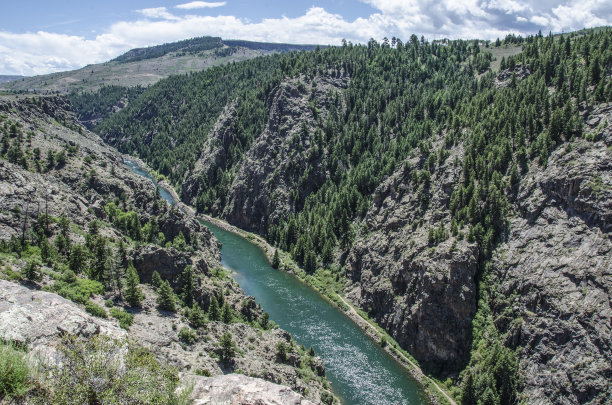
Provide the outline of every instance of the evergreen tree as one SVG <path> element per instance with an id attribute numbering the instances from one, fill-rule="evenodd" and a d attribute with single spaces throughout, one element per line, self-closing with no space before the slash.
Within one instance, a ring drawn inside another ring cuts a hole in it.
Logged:
<path id="1" fill-rule="evenodd" d="M 176 311 L 175 297 L 174 292 L 172 288 L 167 280 L 163 281 L 158 290 L 158 294 L 157 303 L 159 308 L 163 310 L 174 312 Z"/>
<path id="2" fill-rule="evenodd" d="M 229 304 L 227 302 L 223 305 L 221 319 L 223 323 L 230 324 L 233 318 L 232 310 Z"/>
<path id="3" fill-rule="evenodd" d="M 219 343 L 221 350 L 221 357 L 223 361 L 227 361 L 233 357 L 235 353 L 235 349 L 236 345 L 234 341 L 232 340 L 232 336 L 230 332 L 227 332 L 221 336 Z"/>
<path id="4" fill-rule="evenodd" d="M 40 279 L 41 278 L 40 269 L 40 263 L 36 260 L 32 259 L 28 261 L 27 262 L 25 268 L 24 266 L 23 274 L 25 278 L 29 281 L 35 281 Z"/>
<path id="5" fill-rule="evenodd" d="M 139 286 L 140 280 L 137 272 L 135 268 L 131 262 L 127 268 L 126 281 L 125 299 L 128 304 L 133 307 L 139 307 L 143 298 L 142 292 Z"/>
<path id="6" fill-rule="evenodd" d="M 314 252 L 309 250 L 306 254 L 304 265 L 305 271 L 308 273 L 313 273 L 316 269 L 316 257 Z"/>
<path id="7" fill-rule="evenodd" d="M 275 250 L 272 262 L 272 267 L 276 269 L 278 269 L 280 265 L 280 260 L 279 256 L 278 249 L 275 249 Z"/>
<path id="8" fill-rule="evenodd" d="M 185 268 L 182 275 L 183 279 L 183 301 L 184 305 L 188 307 L 192 307 L 194 302 L 194 274 L 192 266 L 188 265 Z"/>
<path id="9" fill-rule="evenodd" d="M 210 320 L 215 321 L 219 321 L 220 319 L 220 312 L 218 302 L 214 295 L 211 298 L 208 312 Z"/>
<path id="10" fill-rule="evenodd" d="M 194 328 L 198 328 L 202 327 L 206 325 L 206 314 L 198 303 L 195 303 L 189 312 L 189 320 L 191 324 Z"/>
<path id="11" fill-rule="evenodd" d="M 73 271 L 77 274 L 82 273 L 86 268 L 87 261 L 88 257 L 88 253 L 87 249 L 84 245 L 80 244 L 75 244 L 72 248 L 70 254 L 68 265 L 69 265 L 69 269 Z"/>
<path id="12" fill-rule="evenodd" d="M 163 282 L 160 275 L 158 271 L 155 270 L 152 275 L 151 284 L 157 289 L 161 286 L 162 282 Z"/>

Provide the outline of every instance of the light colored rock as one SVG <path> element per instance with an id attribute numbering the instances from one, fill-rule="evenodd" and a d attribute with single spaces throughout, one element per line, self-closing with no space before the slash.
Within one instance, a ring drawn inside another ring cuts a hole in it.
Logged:
<path id="1" fill-rule="evenodd" d="M 244 404 L 257 405 L 312 405 L 313 403 L 305 399 L 300 395 L 284 386 L 271 383 L 261 379 L 249 377 L 241 374 L 229 374 L 209 378 L 203 377 L 195 377 L 192 395 L 193 405 L 240 405 Z"/>
<path id="2" fill-rule="evenodd" d="M 56 294 L 32 289 L 4 280 L 0 280 L 0 339 L 27 345 L 32 352 L 39 357 L 46 358 L 54 353 L 54 345 L 61 336 L 68 334 L 87 338 L 99 334 L 106 334 L 115 338 L 121 338 L 126 336 L 126 332 L 117 326 L 115 321 L 106 320 L 92 316 L 76 304 Z"/>

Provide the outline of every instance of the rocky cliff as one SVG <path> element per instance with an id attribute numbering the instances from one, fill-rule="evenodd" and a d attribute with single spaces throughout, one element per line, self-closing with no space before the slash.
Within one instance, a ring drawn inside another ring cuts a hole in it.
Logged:
<path id="1" fill-rule="evenodd" d="M 266 323 L 260 324 L 263 312 L 220 267 L 219 244 L 210 231 L 189 215 L 174 208 L 158 197 L 155 184 L 134 172 L 123 162 L 128 159 L 79 125 L 66 99 L 61 97 L 3 96 L 0 100 L 0 127 L 2 143 L 7 145 L 0 161 L 0 280 L 0 296 L 0 340 L 26 345 L 33 357 L 50 357 L 63 335 L 73 335 L 85 339 L 102 334 L 121 339 L 128 337 L 150 350 L 161 361 L 183 372 L 186 381 L 200 374 L 212 376 L 238 372 L 288 386 L 284 388 L 251 378 L 236 388 L 240 398 L 255 398 L 266 403 L 283 403 L 287 398 L 296 403 L 320 403 L 322 393 L 329 391 L 320 358 L 310 356 L 293 342 L 289 334 Z M 214 302 L 219 304 L 219 321 L 203 311 L 197 324 L 189 314 L 195 308 L 180 308 L 187 281 L 184 275 L 189 267 L 193 273 L 190 291 L 196 304 L 208 312 Z M 154 271 L 170 284 L 179 310 L 175 312 L 161 310 L 158 306 L 160 291 L 152 286 Z M 126 301 L 130 264 L 134 265 L 140 280 L 140 303 L 134 307 Z M 236 397 L 223 389 L 241 380 L 221 377 L 210 381 L 215 388 L 207 395 Z M 220 341 L 229 332 L 235 355 L 223 359 Z M 280 343 L 286 347 L 287 358 L 278 357 L 276 348 Z M 272 391 L 266 395 L 260 394 L 264 388 Z"/>
<path id="2" fill-rule="evenodd" d="M 461 175 L 460 161 L 463 147 L 459 145 L 450 149 L 448 157 L 437 166 L 428 181 L 423 167 L 428 153 L 421 149 L 375 191 L 372 204 L 362 224 L 361 231 L 346 258 L 347 275 L 352 283 L 347 288 L 347 297 L 366 311 L 420 362 L 453 364 L 467 357 L 471 343 L 471 323 L 477 307 L 477 295 L 475 279 L 478 265 L 478 249 L 476 245 L 453 236 L 438 244 L 430 240 L 429 233 L 442 227 L 445 234 L 450 234 L 450 221 L 449 202 L 451 194 Z M 437 149 L 443 144 L 440 139 L 432 148 Z"/>
<path id="3" fill-rule="evenodd" d="M 581 404 L 602 404 L 612 402 L 612 323 L 612 308 L 610 302 L 612 291 L 612 229 L 610 224 L 612 213 L 612 121 L 612 105 L 605 104 L 596 108 L 586 117 L 587 133 L 594 141 L 577 140 L 553 153 L 546 168 L 534 166 L 521 182 L 516 194 L 515 213 L 511 218 L 507 240 L 496 249 L 491 268 L 498 285 L 495 312 L 497 325 L 507 333 L 508 344 L 519 349 L 526 396 L 532 403 Z"/>
<path id="4" fill-rule="evenodd" d="M 302 76 L 284 81 L 271 92 L 266 102 L 269 113 L 264 130 L 255 140 L 239 165 L 228 189 L 225 206 L 215 208 L 213 213 L 227 220 L 234 225 L 246 230 L 262 233 L 267 232 L 268 226 L 300 208 L 308 195 L 320 187 L 327 178 L 326 163 L 322 128 L 331 107 L 336 111 L 343 109 L 339 96 L 351 81 L 346 73 L 336 73 L 332 75 L 318 75 L 310 78 Z M 182 197 L 192 203 L 200 190 L 198 179 L 203 175 L 211 179 L 215 174 L 208 171 L 210 167 L 223 167 L 227 151 L 236 135 L 233 123 L 236 111 L 232 103 L 224 110 L 210 134 L 193 172 L 183 185 Z"/>

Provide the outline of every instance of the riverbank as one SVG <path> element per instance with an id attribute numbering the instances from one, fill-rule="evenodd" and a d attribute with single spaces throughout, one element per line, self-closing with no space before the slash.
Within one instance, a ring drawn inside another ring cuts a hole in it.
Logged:
<path id="1" fill-rule="evenodd" d="M 435 380 L 424 374 L 416 361 L 406 352 L 379 326 L 340 294 L 341 288 L 336 278 L 335 288 L 329 288 L 328 280 L 308 274 L 295 263 L 287 252 L 278 250 L 280 261 L 279 268 L 292 275 L 299 281 L 308 286 L 322 298 L 337 308 L 347 317 L 373 341 L 382 348 L 399 364 L 410 373 L 413 378 L 421 387 L 431 403 L 438 405 L 447 404 L 456 405 L 456 403 L 446 391 Z M 168 193 L 176 203 L 177 207 L 187 213 L 195 216 L 233 234 L 240 236 L 259 248 L 267 260 L 271 264 L 276 249 L 272 246 L 261 236 L 245 231 L 230 224 L 223 220 L 206 215 L 196 215 L 196 211 L 191 207 L 181 202 L 177 193 L 164 179 L 158 179 L 152 171 L 151 175 L 156 177 L 156 183 Z M 144 170 L 149 171 L 148 167 L 139 159 L 132 160 Z"/>
<path id="2" fill-rule="evenodd" d="M 412 376 L 421 386 L 429 398 L 432 404 L 439 405 L 446 404 L 457 405 L 456 401 L 432 378 L 426 375 L 415 360 L 399 346 L 395 340 L 350 302 L 339 294 L 322 291 L 318 286 L 310 281 L 306 274 L 290 257 L 289 253 L 278 250 L 280 261 L 279 268 L 291 274 L 317 292 L 322 297 L 338 308 L 362 330 L 370 338 L 381 345 L 386 352 L 410 372 Z M 271 245 L 261 236 L 240 229 L 220 219 L 203 214 L 198 214 L 198 217 L 219 227 L 242 237 L 258 246 L 271 264 L 276 248 Z"/>

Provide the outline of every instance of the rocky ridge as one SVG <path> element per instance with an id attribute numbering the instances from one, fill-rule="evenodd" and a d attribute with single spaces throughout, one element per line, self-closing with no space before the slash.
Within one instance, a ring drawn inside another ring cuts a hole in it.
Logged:
<path id="1" fill-rule="evenodd" d="M 474 277 L 477 271 L 478 251 L 476 245 L 453 236 L 436 246 L 429 239 L 429 233 L 441 223 L 448 224 L 451 219 L 448 207 L 450 196 L 461 174 L 460 159 L 462 155 L 462 146 L 452 147 L 449 157 L 436 168 L 428 181 L 424 180 L 423 166 L 429 153 L 420 149 L 414 157 L 408 160 L 375 191 L 372 204 L 363 222 L 361 232 L 346 257 L 347 275 L 351 282 L 347 289 L 347 297 L 366 311 L 421 363 L 443 362 L 449 364 L 462 360 L 469 354 L 471 338 L 471 321 L 476 311 L 477 291 Z M 432 146 L 435 151 L 442 143 L 441 139 Z M 426 206 L 424 200 L 430 201 Z"/>
<path id="2" fill-rule="evenodd" d="M 283 81 L 270 95 L 266 102 L 269 114 L 264 130 L 255 140 L 243 159 L 229 188 L 225 208 L 213 213 L 244 230 L 262 233 L 272 223 L 292 212 L 301 204 L 308 194 L 320 187 L 326 179 L 326 172 L 321 128 L 331 107 L 337 104 L 336 97 L 348 86 L 350 79 L 345 72 L 333 76 L 321 75 L 310 78 L 303 76 Z M 197 183 L 202 174 L 212 176 L 206 170 L 215 162 L 223 162 L 226 145 L 235 136 L 232 121 L 236 109 L 230 104 L 220 116 L 212 131 L 191 175 L 184 183 L 182 194 L 184 200 L 193 202 L 199 190 Z M 291 190 L 301 190 L 299 195 L 292 195 Z"/>
<path id="3" fill-rule="evenodd" d="M 205 309 L 209 307 L 211 298 L 222 295 L 239 321 L 230 324 L 214 321 L 195 331 L 195 343 L 185 344 L 179 336 L 181 329 L 191 329 L 190 322 L 180 313 L 168 313 L 157 309 L 157 292 L 146 284 L 140 286 L 145 295 L 141 309 L 131 308 L 111 289 L 90 299 L 102 308 L 110 300 L 133 315 L 134 321 L 127 334 L 152 350 L 160 359 L 190 375 L 200 371 L 212 375 L 239 372 L 287 385 L 316 403 L 320 402 L 320 393 L 328 389 L 321 360 L 302 355 L 287 333 L 278 329 L 264 330 L 239 322 L 241 318 L 258 320 L 263 312 L 219 266 L 219 244 L 209 231 L 190 215 L 173 208 L 157 198 L 154 184 L 124 165 L 125 156 L 101 142 L 97 136 L 83 129 L 70 111 L 70 104 L 63 97 L 0 97 L 2 136 L 13 146 L 18 145 L 24 158 L 13 162 L 0 159 L 0 238 L 5 247 L 24 237 L 29 241 L 40 223 L 41 215 L 48 214 L 50 220 L 47 226 L 50 244 L 56 244 L 61 232 L 57 218 L 65 214 L 70 224 L 69 238 L 72 244 L 83 244 L 89 236 L 84 232 L 96 220 L 100 235 L 108 241 L 112 254 L 120 240 L 126 248 L 125 257 L 116 263 L 120 268 L 133 261 L 142 283 L 150 283 L 153 271 L 157 271 L 179 294 L 184 284 L 182 274 L 186 266 L 191 265 L 195 275 L 194 298 Z M 118 327 L 118 321 L 91 317 L 78 305 L 49 292 L 39 292 L 37 288 L 51 289 L 64 278 L 65 268 L 60 265 L 41 263 L 42 280 L 22 286 L 2 280 L 0 306 L 2 339 L 29 342 L 32 352 L 46 352 L 63 333 L 73 333 L 84 337 L 104 333 L 123 338 L 127 333 Z M 121 210 L 133 210 L 143 225 L 155 220 L 164 239 L 171 242 L 183 234 L 186 246 L 179 248 L 173 244 L 134 243 L 132 229 L 123 228 L 108 204 L 113 203 Z M 1 278 L 16 280 L 29 262 L 17 254 L 2 254 Z M 227 364 L 219 361 L 219 338 L 229 331 L 236 345 L 237 356 Z M 276 346 L 280 341 L 287 345 L 287 360 L 277 358 Z M 30 325 L 35 319 L 43 328 L 14 328 L 13 325 Z M 42 156 L 52 155 L 52 163 L 33 157 L 38 153 Z M 57 161 L 63 152 L 65 161 Z M 281 393 L 290 389 L 277 388 Z"/>
<path id="4" fill-rule="evenodd" d="M 612 120 L 612 105 L 608 104 L 594 109 L 587 118 L 587 136 L 595 141 L 579 139 L 552 153 L 546 168 L 532 167 L 518 188 L 515 202 L 517 215 L 510 219 L 510 232 L 506 241 L 497 248 L 492 261 L 493 273 L 499 284 L 496 312 L 496 322 L 513 347 L 519 347 L 525 387 L 524 394 L 531 401 L 539 403 L 580 404 L 602 404 L 612 402 L 612 346 L 612 307 L 609 300 L 612 295 L 612 239 L 610 221 L 612 213 L 612 132 L 609 124 Z"/>

